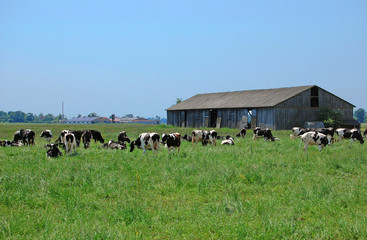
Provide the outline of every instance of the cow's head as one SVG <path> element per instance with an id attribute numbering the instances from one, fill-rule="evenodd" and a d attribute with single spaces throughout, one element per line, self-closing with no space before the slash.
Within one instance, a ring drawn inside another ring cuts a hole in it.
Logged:
<path id="1" fill-rule="evenodd" d="M 362 145 L 364 142 L 364 141 L 361 134 L 357 131 L 353 131 L 352 134 L 351 138 L 357 139 Z"/>

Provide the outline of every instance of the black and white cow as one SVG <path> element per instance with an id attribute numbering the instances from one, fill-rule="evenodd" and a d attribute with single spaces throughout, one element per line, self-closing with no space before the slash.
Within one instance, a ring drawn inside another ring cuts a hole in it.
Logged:
<path id="1" fill-rule="evenodd" d="M 187 135 L 186 133 L 182 138 L 182 139 L 187 141 L 188 142 L 192 142 L 192 137 Z"/>
<path id="2" fill-rule="evenodd" d="M 217 133 L 215 130 L 210 130 L 212 131 L 203 131 L 203 135 L 202 144 L 204 146 L 208 144 L 208 143 L 212 143 L 211 144 L 216 146 L 216 142 L 218 134 Z"/>
<path id="3" fill-rule="evenodd" d="M 247 132 L 246 128 L 242 128 L 238 134 L 237 133 L 236 137 L 240 137 L 245 138 L 246 134 L 246 130 Z"/>
<path id="4" fill-rule="evenodd" d="M 49 148 L 46 153 L 46 156 L 49 158 L 55 158 L 59 156 L 62 156 L 62 154 L 58 147 L 57 148 L 57 144 L 48 144 L 44 147 L 48 147 Z"/>
<path id="5" fill-rule="evenodd" d="M 232 137 L 228 135 L 225 140 L 224 139 L 221 143 L 221 145 L 234 145 L 234 139 Z"/>
<path id="6" fill-rule="evenodd" d="M 367 138 L 367 129 L 365 129 L 363 133 L 363 137 L 366 138 Z"/>
<path id="7" fill-rule="evenodd" d="M 34 145 L 35 143 L 35 132 L 30 129 L 26 129 L 24 132 L 22 142 L 23 140 L 23 144 L 28 145 Z"/>
<path id="8" fill-rule="evenodd" d="M 119 142 L 121 141 L 116 142 L 112 140 L 108 141 L 110 142 L 105 143 L 101 146 L 98 148 L 102 148 L 117 149 L 122 150 L 126 149 L 126 143 L 124 142 Z"/>
<path id="9" fill-rule="evenodd" d="M 96 141 L 95 142 L 99 141 L 100 143 L 104 143 L 104 140 L 100 132 L 95 130 L 90 130 L 92 134 L 92 138 Z"/>
<path id="10" fill-rule="evenodd" d="M 364 142 L 363 138 L 358 129 L 349 129 L 343 128 L 339 128 L 335 130 L 337 131 L 336 132 L 338 137 L 338 141 L 340 141 L 343 139 L 350 139 L 351 141 L 352 142 L 358 140 L 362 145 Z"/>
<path id="11" fill-rule="evenodd" d="M 257 138 L 263 137 L 265 141 L 275 141 L 280 139 L 278 139 L 273 137 L 273 136 L 270 129 L 269 128 L 261 129 L 260 127 L 256 127 L 253 131 L 254 132 L 253 139 L 254 140 L 259 139 Z"/>
<path id="12" fill-rule="evenodd" d="M 76 139 L 73 133 L 70 132 L 62 134 L 63 134 L 63 142 L 65 145 L 65 150 L 67 155 L 73 154 L 72 153 L 73 149 L 75 154 L 76 152 L 77 143 L 76 145 Z"/>
<path id="13" fill-rule="evenodd" d="M 130 140 L 127 135 L 126 131 L 123 131 L 119 133 L 118 137 L 118 141 L 121 142 L 125 142 L 125 141 L 129 143 L 130 143 Z"/>
<path id="14" fill-rule="evenodd" d="M 328 140 L 326 135 L 318 132 L 312 131 L 305 133 L 302 135 L 301 136 L 301 140 L 304 144 L 304 149 L 306 154 L 307 152 L 308 146 L 311 145 L 318 145 L 320 153 L 321 151 L 321 149 L 328 145 Z"/>
<path id="15" fill-rule="evenodd" d="M 196 145 L 198 142 L 202 142 L 202 145 L 206 145 L 209 143 L 216 145 L 217 133 L 215 130 L 208 131 L 204 130 L 193 130 L 192 133 L 192 143 L 193 145 L 195 141 Z"/>
<path id="16" fill-rule="evenodd" d="M 51 130 L 45 130 L 41 133 L 40 137 L 45 139 L 49 142 L 50 142 L 52 138 L 52 134 Z"/>
<path id="17" fill-rule="evenodd" d="M 90 130 L 84 130 L 82 135 L 82 139 L 83 143 L 85 149 L 89 148 L 92 137 L 92 134 Z"/>
<path id="18" fill-rule="evenodd" d="M 72 132 L 68 130 L 62 130 L 58 138 L 55 142 L 55 143 L 59 143 L 64 144 L 64 138 L 65 134 Z"/>
<path id="19" fill-rule="evenodd" d="M 302 137 L 300 136 L 307 132 L 309 132 L 312 130 L 309 128 L 303 128 L 297 127 L 293 127 L 292 129 L 292 133 L 290 134 L 290 138 L 293 139 L 300 137 Z"/>
<path id="20" fill-rule="evenodd" d="M 18 146 L 22 146 L 24 145 L 20 142 L 17 142 L 6 140 L 2 141 L 0 141 L 0 146 L 3 147 L 11 147 Z"/>
<path id="21" fill-rule="evenodd" d="M 176 132 L 177 133 L 167 134 L 162 134 L 162 142 L 168 149 L 170 155 L 171 151 L 172 149 L 174 155 L 175 151 L 176 148 L 179 156 L 180 151 L 181 139 L 181 134 Z"/>
<path id="22" fill-rule="evenodd" d="M 82 138 L 83 131 L 79 130 L 74 130 L 70 131 L 72 134 L 74 134 L 76 141 L 77 147 L 79 147 L 81 140 L 81 136 Z"/>
<path id="23" fill-rule="evenodd" d="M 201 130 L 193 130 L 192 133 L 192 144 L 194 144 L 195 142 L 196 146 L 198 142 L 202 142 L 204 134 L 202 133 L 205 131 Z"/>
<path id="24" fill-rule="evenodd" d="M 335 129 L 331 127 L 327 128 L 318 128 L 314 130 L 316 131 L 323 134 L 327 136 L 329 146 L 331 144 L 331 140 L 333 139 L 335 131 Z"/>
<path id="25" fill-rule="evenodd" d="M 130 143 L 130 152 L 132 152 L 135 148 L 136 147 L 142 149 L 143 149 L 144 156 L 146 154 L 146 150 L 152 150 L 154 155 L 154 153 L 158 154 L 159 147 L 159 143 L 160 137 L 158 134 L 159 133 L 151 133 L 147 132 L 149 133 L 144 133 L 140 134 L 138 138 Z"/>
<path id="26" fill-rule="evenodd" d="M 15 132 L 13 142 L 23 141 L 23 136 L 25 132 L 25 130 L 23 129 L 21 129 Z"/>

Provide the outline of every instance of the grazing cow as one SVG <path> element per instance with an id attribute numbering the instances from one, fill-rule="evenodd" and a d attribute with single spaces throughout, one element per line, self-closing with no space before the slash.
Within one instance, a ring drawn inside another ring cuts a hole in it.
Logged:
<path id="1" fill-rule="evenodd" d="M 92 134 L 92 138 L 95 140 L 95 144 L 98 140 L 100 143 L 104 143 L 104 140 L 100 132 L 95 130 L 90 130 Z"/>
<path id="2" fill-rule="evenodd" d="M 56 143 L 62 143 L 63 145 L 64 141 L 64 138 L 65 134 L 70 133 L 70 131 L 68 130 L 62 130 L 59 137 L 58 138 L 55 142 Z"/>
<path id="3" fill-rule="evenodd" d="M 21 129 L 15 132 L 13 142 L 23 141 L 23 136 L 25 132 L 25 130 L 23 129 Z"/>
<path id="4" fill-rule="evenodd" d="M 305 153 L 307 153 L 307 149 L 309 145 L 318 145 L 319 149 L 319 152 L 321 152 L 321 149 L 328 145 L 328 140 L 326 135 L 318 132 L 310 131 L 311 132 L 304 133 L 301 137 L 302 142 L 304 143 L 304 147 Z"/>
<path id="5" fill-rule="evenodd" d="M 203 134 L 204 130 L 193 130 L 192 133 L 192 143 L 193 145 L 195 141 L 196 144 L 197 146 L 197 143 L 202 141 L 203 139 Z"/>
<path id="6" fill-rule="evenodd" d="M 261 137 L 264 137 L 264 140 L 267 141 L 274 141 L 279 140 L 278 138 L 274 138 L 272 134 L 270 129 L 269 128 L 261 129 L 260 127 L 256 127 L 253 131 L 254 132 L 253 139 L 253 140 L 257 139 Z"/>
<path id="7" fill-rule="evenodd" d="M 77 146 L 79 147 L 81 139 L 83 132 L 84 131 L 76 130 L 71 130 L 73 131 L 69 131 L 73 134 L 74 134 L 76 141 Z"/>
<path id="8" fill-rule="evenodd" d="M 149 133 L 144 133 L 140 134 L 138 138 L 130 143 L 130 152 L 132 152 L 135 148 L 136 147 L 142 149 L 143 149 L 144 156 L 146 153 L 146 149 L 154 150 L 153 151 L 153 155 L 154 153 L 158 154 L 159 147 L 159 143 L 160 135 L 159 137 L 158 133 L 151 133 L 147 132 Z"/>
<path id="9" fill-rule="evenodd" d="M 363 133 L 363 137 L 366 138 L 367 138 L 367 129 L 365 129 Z"/>
<path id="10" fill-rule="evenodd" d="M 292 133 L 290 134 L 290 138 L 293 139 L 297 138 L 304 134 L 304 133 L 309 132 L 312 130 L 308 128 L 293 127 L 292 129 Z"/>
<path id="11" fill-rule="evenodd" d="M 42 131 L 42 132 L 40 136 L 41 138 L 45 138 L 48 142 L 50 142 L 52 137 L 52 133 L 51 130 L 46 130 Z"/>
<path id="12" fill-rule="evenodd" d="M 188 142 L 192 142 L 192 137 L 187 135 L 186 133 L 182 138 L 182 139 L 187 141 Z"/>
<path id="13" fill-rule="evenodd" d="M 335 129 L 331 127 L 327 128 L 318 128 L 314 131 L 316 131 L 320 133 L 322 133 L 327 136 L 329 146 L 331 143 L 331 139 L 332 141 L 335 131 Z"/>
<path id="14" fill-rule="evenodd" d="M 216 142 L 218 134 L 217 133 L 215 130 L 210 130 L 212 131 L 203 131 L 203 135 L 202 144 L 204 146 L 208 144 L 209 143 L 214 144 L 216 147 Z"/>
<path id="15" fill-rule="evenodd" d="M 234 139 L 230 136 L 228 135 L 226 138 L 226 140 L 223 140 L 221 143 L 221 145 L 234 145 Z"/>
<path id="16" fill-rule="evenodd" d="M 57 144 L 48 144 L 44 147 L 48 147 L 49 148 L 46 153 L 46 156 L 49 158 L 55 158 L 59 156 L 62 156 L 62 154 L 58 147 L 57 148 Z"/>
<path id="17" fill-rule="evenodd" d="M 30 129 L 29 129 L 25 130 L 25 131 L 23 135 L 23 139 L 22 137 L 23 144 L 28 145 L 32 145 L 30 144 L 34 145 L 35 143 L 35 132 Z"/>
<path id="18" fill-rule="evenodd" d="M 172 149 L 174 155 L 175 151 L 176 148 L 179 156 L 180 151 L 181 139 L 181 135 L 180 133 L 164 134 L 166 133 L 162 134 L 162 143 L 168 148 L 169 152 L 170 155 L 171 151 Z"/>
<path id="19" fill-rule="evenodd" d="M 76 145 L 76 139 L 73 133 L 66 133 L 63 137 L 63 141 L 65 145 L 65 150 L 67 155 L 73 154 L 72 153 L 73 149 L 75 154 L 76 152 L 77 143 Z"/>
<path id="20" fill-rule="evenodd" d="M 82 139 L 83 143 L 85 149 L 89 148 L 92 137 L 92 134 L 90 130 L 84 130 L 82 135 Z"/>
<path id="21" fill-rule="evenodd" d="M 130 140 L 127 136 L 127 135 L 126 131 L 123 131 L 119 133 L 118 137 L 118 141 L 121 142 L 125 142 L 125 141 L 129 143 L 130 143 Z"/>
<path id="22" fill-rule="evenodd" d="M 6 140 L 2 141 L 0 141 L 0 146 L 5 147 L 11 147 L 18 146 L 22 146 L 24 145 L 20 142 L 17 142 Z"/>
<path id="23" fill-rule="evenodd" d="M 202 145 L 206 145 L 209 143 L 216 145 L 216 140 L 218 135 L 216 131 L 214 130 L 209 131 L 203 130 L 193 130 L 192 133 L 192 143 L 193 145 L 195 141 L 196 145 L 198 142 L 202 142 Z"/>
<path id="24" fill-rule="evenodd" d="M 111 140 L 107 143 L 105 143 L 98 148 L 103 148 L 118 149 L 122 150 L 126 149 L 126 143 L 124 142 L 116 142 L 112 140 Z"/>
<path id="25" fill-rule="evenodd" d="M 338 141 L 341 141 L 343 139 L 351 139 L 351 142 L 358 140 L 362 145 L 364 142 L 362 136 L 358 130 L 359 129 L 351 129 L 351 130 L 344 128 L 339 128 L 335 130 L 337 131 L 336 132 L 338 137 Z"/>
<path id="26" fill-rule="evenodd" d="M 246 128 L 242 128 L 238 134 L 237 133 L 236 137 L 240 137 L 245 138 L 246 134 Z"/>

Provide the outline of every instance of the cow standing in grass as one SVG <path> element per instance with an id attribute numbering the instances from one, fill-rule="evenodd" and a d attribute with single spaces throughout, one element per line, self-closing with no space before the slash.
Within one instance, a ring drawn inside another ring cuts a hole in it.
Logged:
<path id="1" fill-rule="evenodd" d="M 147 132 L 149 133 L 144 133 L 140 134 L 136 140 L 131 142 L 130 145 L 130 152 L 132 152 L 135 148 L 136 147 L 142 149 L 145 156 L 147 154 L 146 151 L 147 149 L 153 151 L 153 154 L 157 154 L 158 156 L 159 145 L 160 135 L 159 137 L 158 133 L 151 133 Z"/>
<path id="2" fill-rule="evenodd" d="M 128 138 L 126 131 L 123 131 L 119 133 L 118 137 L 118 141 L 121 142 L 126 142 L 130 143 L 130 138 Z"/>
<path id="3" fill-rule="evenodd" d="M 46 139 L 46 141 L 50 142 L 52 138 L 52 134 L 51 130 L 45 130 L 41 133 L 40 137 Z"/>
<path id="4" fill-rule="evenodd" d="M 343 139 L 350 139 L 352 143 L 353 142 L 357 140 L 362 144 L 364 143 L 364 142 L 363 138 L 358 129 L 350 129 L 352 130 L 344 128 L 339 128 L 335 130 L 337 131 L 336 132 L 338 137 L 338 141 L 340 141 Z"/>
<path id="5" fill-rule="evenodd" d="M 238 134 L 237 133 L 236 137 L 240 137 L 245 138 L 246 134 L 246 130 L 247 132 L 246 128 L 242 128 Z"/>
<path id="6" fill-rule="evenodd" d="M 175 152 L 175 150 L 176 148 L 179 156 L 180 151 L 181 139 L 181 135 L 180 133 L 164 134 L 166 133 L 162 134 L 162 142 L 167 148 L 169 152 L 169 154 L 171 154 L 171 150 L 173 150 L 173 155 Z"/>
<path id="7" fill-rule="evenodd" d="M 324 134 L 312 131 L 310 132 L 305 133 L 301 136 L 301 140 L 304 144 L 304 149 L 306 154 L 307 152 L 308 146 L 311 145 L 318 145 L 319 149 L 319 152 L 321 152 L 322 148 L 324 148 L 327 144 L 328 146 L 328 140 L 326 135 Z"/>
<path id="8" fill-rule="evenodd" d="M 90 130 L 84 130 L 82 135 L 82 139 L 85 150 L 86 149 L 90 147 L 90 143 L 92 138 L 92 134 Z"/>
<path id="9" fill-rule="evenodd" d="M 269 128 L 261 129 L 260 127 L 256 127 L 253 131 L 254 132 L 253 139 L 254 140 L 259 139 L 257 138 L 263 137 L 265 141 L 276 141 L 280 140 L 278 138 L 274 138 L 270 129 Z"/>

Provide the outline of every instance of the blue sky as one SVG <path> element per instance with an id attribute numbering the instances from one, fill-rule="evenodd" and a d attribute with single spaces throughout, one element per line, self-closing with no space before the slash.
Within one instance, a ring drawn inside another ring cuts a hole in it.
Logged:
<path id="1" fill-rule="evenodd" d="M 149 117 L 157 115 L 166 117 L 165 109 L 174 104 L 176 98 L 186 99 L 198 93 L 231 91 L 311 85 L 315 84 L 360 107 L 367 109 L 366 97 L 367 79 L 367 1 L 223 1 L 79 1 L 0 1 L 0 110 L 7 111 L 20 110 L 25 112 L 57 114 L 61 112 L 61 101 L 65 102 L 65 112 L 68 117 L 95 112 L 103 116 L 132 114 Z"/>

